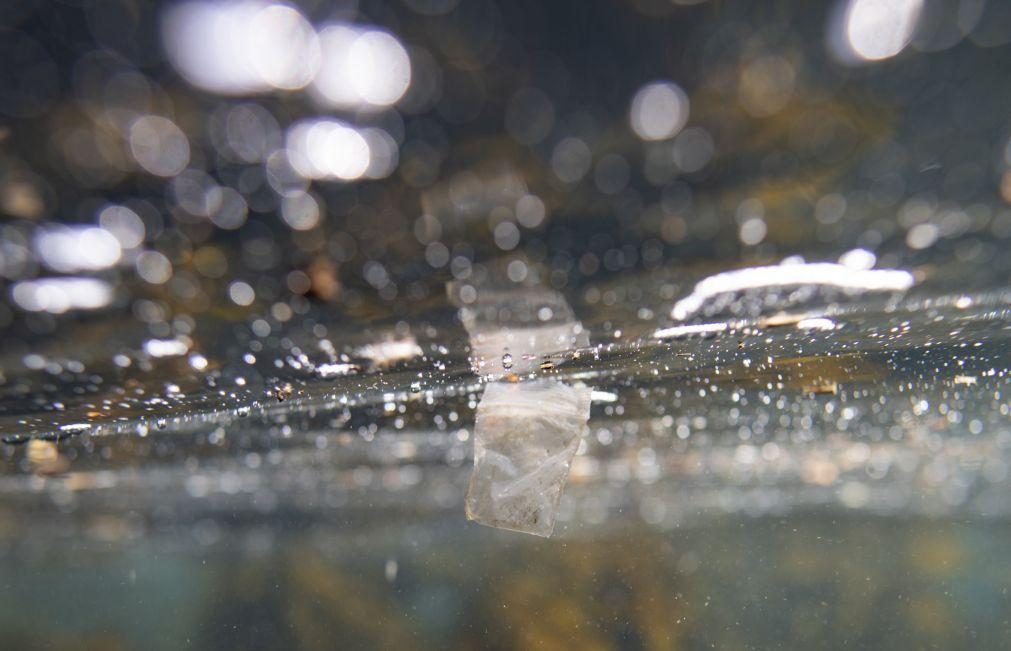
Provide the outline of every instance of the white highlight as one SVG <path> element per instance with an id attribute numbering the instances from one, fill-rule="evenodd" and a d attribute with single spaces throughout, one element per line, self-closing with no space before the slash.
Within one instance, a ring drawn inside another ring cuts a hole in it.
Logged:
<path id="1" fill-rule="evenodd" d="M 144 342 L 143 346 L 146 353 L 152 357 L 171 357 L 184 355 L 188 352 L 190 347 L 188 342 L 180 339 L 151 339 Z"/>
<path id="2" fill-rule="evenodd" d="M 332 179 L 348 181 L 360 178 L 368 173 L 372 157 L 369 141 L 360 132 L 344 122 L 330 119 L 300 121 L 292 126 L 287 133 L 286 144 L 290 161 L 297 173 L 305 178 L 316 179 Z"/>
<path id="3" fill-rule="evenodd" d="M 709 299 L 722 294 L 773 287 L 818 285 L 859 292 L 870 291 L 904 291 L 915 283 L 912 274 L 903 270 L 861 270 L 834 263 L 792 263 L 773 266 L 747 268 L 720 273 L 704 279 L 697 284 L 691 294 L 677 302 L 672 311 L 672 317 L 679 320 L 685 319 L 698 311 Z"/>
<path id="4" fill-rule="evenodd" d="M 319 34 L 322 57 L 320 67 L 311 87 L 314 96 L 322 105 L 347 109 L 376 109 L 391 106 L 403 96 L 411 83 L 411 64 L 406 50 L 394 36 L 384 31 L 338 23 L 324 27 Z"/>
<path id="5" fill-rule="evenodd" d="M 382 341 L 366 345 L 356 351 L 356 355 L 369 360 L 377 366 L 387 366 L 402 361 L 406 361 L 422 355 L 423 351 L 413 336 L 403 339 Z"/>
<path id="6" fill-rule="evenodd" d="M 865 249 L 853 249 L 843 254 L 839 259 L 839 263 L 849 268 L 865 270 L 872 269 L 877 261 L 876 255 L 872 252 Z"/>
<path id="7" fill-rule="evenodd" d="M 796 327 L 802 330 L 818 330 L 829 331 L 834 330 L 837 326 L 833 320 L 823 317 L 814 317 L 803 319 L 797 322 Z"/>
<path id="8" fill-rule="evenodd" d="M 854 64 L 884 60 L 900 53 L 912 40 L 923 6 L 923 0 L 849 0 L 841 14 L 837 13 L 834 23 L 831 27 L 830 40 L 835 54 L 843 63 Z"/>
<path id="9" fill-rule="evenodd" d="M 334 362 L 335 363 L 326 363 L 316 366 L 315 370 L 318 375 L 323 378 L 328 378 L 347 375 L 355 373 L 359 370 L 355 364 Z"/>
<path id="10" fill-rule="evenodd" d="M 615 393 L 601 390 L 591 389 L 591 402 L 597 402 L 612 403 L 617 402 L 619 396 Z"/>
<path id="11" fill-rule="evenodd" d="M 657 339 L 662 339 L 677 338 L 695 335 L 702 335 L 719 333 L 726 331 L 729 327 L 727 323 L 710 323 L 708 324 L 698 324 L 675 326 L 658 330 L 654 332 L 653 337 Z"/>
<path id="12" fill-rule="evenodd" d="M 310 24 L 297 10 L 285 4 L 254 0 L 226 0 L 221 2 L 201 1 L 186 2 L 172 6 L 165 12 L 162 27 L 162 35 L 169 61 L 189 83 L 202 89 L 220 94 L 241 95 L 276 90 L 290 90 L 302 88 L 312 80 L 320 66 L 321 52 L 318 37 Z"/>
<path id="13" fill-rule="evenodd" d="M 119 240 L 109 231 L 103 228 L 90 226 L 59 226 L 37 232 L 34 239 L 34 248 L 44 265 L 53 270 L 64 273 L 71 273 L 84 270 L 99 270 L 114 266 L 120 259 L 122 251 Z"/>
<path id="14" fill-rule="evenodd" d="M 645 140 L 662 140 L 674 137 L 687 123 L 689 112 L 689 100 L 683 89 L 671 82 L 654 82 L 644 86 L 637 92 L 632 101 L 630 112 L 631 127 L 639 137 Z"/>
<path id="15" fill-rule="evenodd" d="M 20 308 L 27 311 L 59 314 L 72 310 L 95 310 L 106 306 L 111 302 L 113 295 L 112 286 L 107 282 L 99 279 L 78 277 L 79 278 L 48 278 L 22 281 L 15 284 L 12 289 L 12 298 Z"/>

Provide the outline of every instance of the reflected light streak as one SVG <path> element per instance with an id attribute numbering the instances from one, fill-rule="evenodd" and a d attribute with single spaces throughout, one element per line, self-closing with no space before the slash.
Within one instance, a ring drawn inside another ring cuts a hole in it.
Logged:
<path id="1" fill-rule="evenodd" d="M 681 320 L 689 317 L 700 309 L 706 301 L 718 295 L 757 289 L 790 286 L 817 285 L 858 292 L 871 291 L 904 291 L 915 283 L 912 274 L 903 270 L 862 270 L 835 263 L 796 263 L 762 267 L 748 268 L 720 273 L 706 278 L 698 283 L 691 294 L 677 302 L 672 311 L 672 317 Z"/>
<path id="2" fill-rule="evenodd" d="M 336 362 L 332 363 L 326 363 L 316 366 L 315 370 L 318 375 L 323 378 L 330 378 L 353 374 L 359 370 L 359 367 L 350 363 L 345 363 Z"/>
<path id="3" fill-rule="evenodd" d="M 817 330 L 830 331 L 836 329 L 837 326 L 835 322 L 828 318 L 822 317 L 814 317 L 803 319 L 797 322 L 796 328 L 802 330 Z"/>
<path id="4" fill-rule="evenodd" d="M 106 306 L 111 302 L 113 295 L 112 286 L 107 282 L 99 279 L 82 277 L 64 277 L 60 278 L 47 278 L 22 281 L 15 284 L 12 289 L 12 298 L 20 308 L 27 311 L 60 314 L 72 310 L 95 310 Z"/>
<path id="5" fill-rule="evenodd" d="M 394 340 L 385 340 L 365 345 L 354 353 L 358 356 L 367 359 L 377 366 L 384 367 L 397 363 L 410 360 L 424 354 L 413 335 L 402 339 Z"/>
<path id="6" fill-rule="evenodd" d="M 69 273 L 85 270 L 99 270 L 114 266 L 121 258 L 121 245 L 115 236 L 104 228 L 89 226 L 62 226 L 40 231 L 35 235 L 34 246 L 36 252 L 45 266 L 55 271 Z"/>
<path id="7" fill-rule="evenodd" d="M 190 350 L 190 343 L 184 339 L 151 339 L 144 342 L 143 347 L 145 352 L 152 357 L 160 358 L 163 357 L 172 357 L 184 355 Z"/>
<path id="8" fill-rule="evenodd" d="M 660 329 L 654 332 L 653 337 L 657 339 L 664 339 L 685 337 L 695 335 L 703 335 L 714 334 L 726 331 L 730 326 L 726 323 L 709 323 L 707 324 L 697 324 L 676 326 Z"/>

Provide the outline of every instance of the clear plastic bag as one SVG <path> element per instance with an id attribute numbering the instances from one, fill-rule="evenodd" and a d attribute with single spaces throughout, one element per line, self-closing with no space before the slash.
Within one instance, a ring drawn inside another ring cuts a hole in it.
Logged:
<path id="1" fill-rule="evenodd" d="M 478 407 L 474 443 L 474 468 L 466 498 L 467 517 L 484 525 L 549 537 L 554 528 L 557 507 L 573 459 L 588 421 L 591 401 L 591 389 L 583 385 L 571 386 L 554 381 L 542 380 L 522 383 L 497 382 L 488 385 Z"/>

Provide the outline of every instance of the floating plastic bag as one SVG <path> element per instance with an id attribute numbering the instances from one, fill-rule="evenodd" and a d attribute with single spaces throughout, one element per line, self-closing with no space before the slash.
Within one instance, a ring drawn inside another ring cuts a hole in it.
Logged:
<path id="1" fill-rule="evenodd" d="M 542 380 L 522 383 L 497 382 L 488 385 L 477 409 L 474 445 L 474 468 L 466 497 L 466 517 L 485 525 L 548 537 L 553 531 L 558 503 L 568 475 L 570 466 L 589 418 L 592 390 L 584 385 L 570 386 L 554 381 Z"/>

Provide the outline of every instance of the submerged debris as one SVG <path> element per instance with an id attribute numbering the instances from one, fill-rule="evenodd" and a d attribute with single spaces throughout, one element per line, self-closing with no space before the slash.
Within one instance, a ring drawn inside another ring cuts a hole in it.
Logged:
<path id="1" fill-rule="evenodd" d="M 56 442 L 34 439 L 27 444 L 26 457 L 33 472 L 39 475 L 50 475 L 61 474 L 67 471 L 70 466 L 69 460 L 60 454 Z"/>
<path id="2" fill-rule="evenodd" d="M 592 391 L 583 385 L 573 386 L 546 380 L 520 383 L 492 383 L 485 391 L 477 410 L 474 445 L 474 467 L 466 497 L 466 517 L 482 524 L 547 537 L 553 533 L 558 502 L 569 474 L 570 466 L 589 418 Z"/>
<path id="3" fill-rule="evenodd" d="M 273 387 L 272 393 L 278 402 L 283 402 L 293 394 L 293 387 L 289 382 Z"/>

